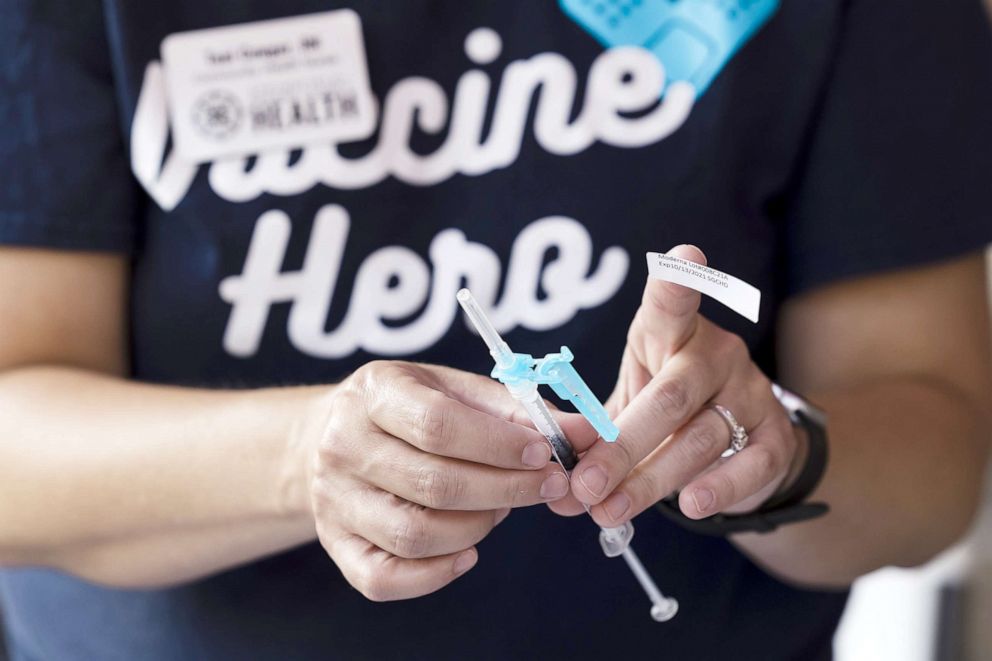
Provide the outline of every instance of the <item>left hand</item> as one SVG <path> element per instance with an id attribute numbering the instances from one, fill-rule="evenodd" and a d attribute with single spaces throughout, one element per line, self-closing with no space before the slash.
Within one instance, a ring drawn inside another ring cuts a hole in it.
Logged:
<path id="1" fill-rule="evenodd" d="M 696 520 L 721 512 L 747 512 L 759 506 L 779 489 L 791 468 L 799 443 L 785 410 L 773 395 L 770 381 L 754 363 L 743 340 L 699 315 L 700 294 L 695 290 L 649 278 L 640 307 L 630 327 L 617 385 L 606 405 L 622 433 L 614 444 L 598 440 L 584 455 L 572 475 L 572 495 L 551 505 L 553 511 L 568 515 L 583 512 L 580 502 L 590 505 L 595 522 L 606 527 L 618 526 L 679 489 L 679 506 L 685 515 Z M 726 460 L 719 457 L 730 445 L 730 428 L 723 418 L 710 407 L 715 402 L 729 409 L 750 434 L 747 448 Z M 703 265 L 707 261 L 699 249 L 685 244 L 672 249 L 671 254 Z"/>

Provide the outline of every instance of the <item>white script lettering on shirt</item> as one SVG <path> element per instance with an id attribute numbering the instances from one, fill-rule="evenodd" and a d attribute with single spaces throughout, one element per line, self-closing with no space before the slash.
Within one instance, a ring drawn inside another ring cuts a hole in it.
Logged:
<path id="1" fill-rule="evenodd" d="M 493 308 L 493 322 L 502 333 L 520 326 L 534 330 L 551 330 L 571 320 L 579 310 L 602 305 L 618 291 L 628 273 L 629 256 L 617 245 L 603 251 L 595 271 L 590 273 L 594 251 L 589 233 L 581 223 L 566 217 L 547 217 L 531 223 L 515 239 L 506 272 L 502 299 L 495 302 L 503 267 L 498 256 L 490 247 L 469 241 L 462 231 L 451 227 L 435 235 L 427 259 L 404 246 L 386 246 L 367 256 L 359 268 L 343 322 L 331 332 L 326 329 L 350 222 L 346 209 L 332 204 L 320 209 L 313 224 L 304 265 L 300 271 L 281 272 L 291 229 L 290 219 L 282 210 L 268 210 L 257 219 L 241 275 L 227 277 L 219 284 L 220 297 L 232 306 L 223 341 L 224 350 L 237 357 L 256 355 L 271 308 L 276 303 L 291 302 L 287 331 L 291 344 L 307 355 L 328 359 L 344 357 L 359 349 L 387 357 L 423 351 L 443 337 L 458 314 L 455 294 L 464 279 L 482 304 Z M 606 49 L 590 66 L 581 107 L 575 114 L 577 82 L 576 68 L 561 53 L 545 52 L 508 63 L 502 71 L 495 99 L 490 100 L 493 80 L 479 67 L 460 75 L 451 102 L 440 83 L 417 75 L 398 81 L 384 96 L 378 142 L 363 156 L 345 158 L 334 143 L 308 145 L 292 163 L 289 148 L 259 154 L 249 169 L 249 156 L 223 159 L 206 165 L 208 186 L 224 201 L 245 203 L 266 193 L 278 196 L 299 195 L 319 184 L 336 189 L 364 189 L 391 177 L 412 186 L 434 186 L 457 174 L 476 177 L 514 164 L 519 156 L 532 106 L 535 142 L 543 149 L 558 156 L 576 155 L 599 142 L 619 148 L 641 148 L 667 138 L 687 121 L 697 94 L 690 83 L 676 81 L 666 85 L 664 68 L 653 54 L 636 46 Z M 185 198 L 200 167 L 169 151 L 169 124 L 163 70 L 157 61 L 147 65 L 131 129 L 131 160 L 136 178 L 164 211 L 171 211 Z M 481 27 L 467 36 L 464 50 L 470 62 L 484 67 L 499 59 L 503 46 L 498 33 Z M 447 131 L 441 146 L 433 154 L 419 154 L 409 145 L 417 131 L 436 134 Z M 383 322 L 407 319 L 423 306 L 424 312 L 404 326 Z M 556 247 L 558 256 L 545 266 L 544 255 Z M 493 112 L 488 133 L 482 134 L 490 104 Z M 539 286 L 547 297 L 538 299 Z"/>
<path id="2" fill-rule="evenodd" d="M 336 144 L 309 145 L 292 165 L 288 148 L 261 153 L 249 170 L 247 156 L 219 160 L 209 164 L 208 183 L 218 196 L 232 202 L 245 202 L 265 193 L 284 196 L 300 194 L 320 183 L 336 189 L 360 189 L 373 186 L 391 175 L 409 185 L 432 186 L 458 173 L 475 177 L 511 165 L 518 159 L 531 103 L 537 95 L 533 129 L 537 143 L 550 153 L 563 156 L 580 153 L 599 141 L 620 148 L 644 147 L 668 137 L 686 122 L 697 96 L 693 85 L 679 80 L 666 86 L 664 67 L 652 53 L 639 47 L 615 47 L 598 56 L 589 70 L 583 107 L 574 119 L 569 119 L 576 97 L 577 75 L 574 66 L 559 53 L 546 52 L 508 63 L 503 72 L 494 105 L 491 129 L 486 136 L 481 135 L 491 92 L 491 78 L 482 69 L 471 69 L 458 78 L 450 111 L 448 97 L 439 83 L 418 75 L 400 80 L 385 94 L 378 142 L 366 155 L 355 158 L 341 157 Z M 166 212 L 176 207 L 186 195 L 199 166 L 166 152 L 169 129 L 163 74 L 159 62 L 148 64 L 131 129 L 132 170 L 150 195 Z M 503 45 L 497 32 L 481 27 L 467 37 L 464 50 L 471 62 L 485 66 L 498 58 Z M 444 142 L 433 154 L 419 155 L 409 145 L 415 130 L 437 134 L 449 128 Z"/>
<path id="3" fill-rule="evenodd" d="M 287 214 L 273 209 L 258 218 L 241 275 L 226 277 L 220 284 L 220 296 L 232 306 L 223 341 L 224 349 L 233 356 L 249 357 L 257 353 L 271 307 L 276 303 L 291 302 L 287 331 L 290 341 L 298 350 L 311 356 L 328 359 L 344 357 L 359 349 L 385 356 L 403 355 L 427 349 L 445 334 L 457 316 L 456 291 L 466 282 L 483 306 L 492 309 L 492 322 L 504 334 L 520 325 L 533 330 L 547 330 L 565 324 L 580 309 L 598 306 L 613 296 L 628 273 L 629 257 L 620 246 L 604 250 L 596 270 L 590 274 L 594 252 L 588 231 L 579 223 L 566 217 L 550 217 L 534 221 L 519 233 L 512 248 L 504 291 L 498 305 L 495 300 L 501 275 L 499 256 L 487 246 L 469 241 L 461 230 L 447 228 L 436 235 L 429 248 L 430 266 L 415 252 L 403 246 L 386 246 L 370 254 L 359 267 L 345 317 L 335 330 L 325 331 L 350 224 L 348 212 L 339 205 L 326 205 L 317 212 L 301 271 L 281 271 L 292 226 Z M 422 313 L 405 326 L 389 326 L 383 322 L 406 318 L 427 304 Z M 545 266 L 545 253 L 554 248 L 559 254 Z M 538 300 L 539 284 L 547 296 Z"/>

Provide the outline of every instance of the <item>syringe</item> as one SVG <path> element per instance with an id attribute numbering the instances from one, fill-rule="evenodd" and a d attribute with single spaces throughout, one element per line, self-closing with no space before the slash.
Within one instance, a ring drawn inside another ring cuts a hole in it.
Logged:
<path id="1" fill-rule="evenodd" d="M 530 356 L 513 353 L 494 327 L 468 289 L 461 289 L 457 294 L 457 300 L 485 342 L 496 364 L 494 376 L 498 375 L 516 401 L 521 403 L 536 427 L 549 440 L 555 460 L 563 469 L 569 479 L 578 459 L 572 447 L 538 391 L 538 380 L 529 377 L 535 362 Z M 674 598 L 664 597 L 630 545 L 635 529 L 629 521 L 624 526 L 616 528 L 600 528 L 600 542 L 604 552 L 609 557 L 622 556 L 652 603 L 651 617 L 658 622 L 670 620 L 678 612 L 678 603 Z M 613 426 L 604 413 L 587 413 L 584 406 L 579 408 L 598 429 Z M 595 398 L 590 395 L 580 398 L 584 401 Z M 506 378 L 507 374 L 520 378 Z"/>

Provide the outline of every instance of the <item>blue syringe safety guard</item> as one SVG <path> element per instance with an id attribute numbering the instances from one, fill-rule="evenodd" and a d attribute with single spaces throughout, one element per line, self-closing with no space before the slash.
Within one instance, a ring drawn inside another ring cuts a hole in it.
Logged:
<path id="1" fill-rule="evenodd" d="M 640 46 L 655 54 L 664 66 L 668 81 L 689 81 L 700 96 L 745 43 L 768 22 L 780 5 L 780 0 L 559 0 L 562 8 L 569 16 L 607 47 L 622 46 Z"/>
<path id="2" fill-rule="evenodd" d="M 619 430 L 610 418 L 605 408 L 571 364 L 575 355 L 564 345 L 559 353 L 549 354 L 542 359 L 535 359 L 529 354 L 513 354 L 513 359 L 508 366 L 497 366 L 492 369 L 491 376 L 512 387 L 528 381 L 541 385 L 550 385 L 558 397 L 571 402 L 576 409 L 585 417 L 603 439 L 608 442 L 613 442 L 619 437 Z"/>
<path id="3" fill-rule="evenodd" d="M 604 406 L 592 392 L 571 363 L 574 356 L 567 346 L 562 346 L 559 354 L 548 354 L 535 368 L 539 383 L 545 382 L 549 384 L 559 398 L 569 401 L 590 423 L 606 442 L 615 442 L 619 435 L 619 430 L 610 418 Z"/>

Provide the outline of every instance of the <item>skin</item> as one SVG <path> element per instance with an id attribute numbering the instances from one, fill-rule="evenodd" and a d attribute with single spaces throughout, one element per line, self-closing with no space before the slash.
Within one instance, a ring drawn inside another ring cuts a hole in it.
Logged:
<path id="1" fill-rule="evenodd" d="M 617 525 L 679 487 L 681 508 L 691 517 L 752 508 L 789 481 L 805 450 L 739 339 L 699 317 L 693 293 L 651 281 L 633 324 L 611 407 L 618 415 L 621 439 L 607 446 L 575 414 L 560 414 L 560 422 L 583 456 L 570 492 L 539 436 L 520 416 L 502 386 L 485 376 L 396 361 L 371 362 L 338 385 L 242 391 L 211 391 L 133 383 L 126 379 L 126 260 L 116 256 L 0 248 L 0 482 L 0 564 L 51 566 L 109 586 L 146 587 L 184 583 L 318 538 L 350 584 L 374 601 L 411 598 L 438 590 L 478 562 L 475 546 L 513 508 L 548 502 L 560 513 L 572 513 L 585 501 L 600 524 Z M 772 572 L 797 583 L 832 587 L 885 564 L 913 565 L 925 560 L 963 534 L 974 510 L 989 439 L 990 371 L 983 263 L 978 255 L 933 267 L 849 281 L 790 300 L 780 315 L 782 381 L 829 409 L 832 462 L 815 498 L 831 503 L 830 516 L 763 536 L 742 534 L 733 542 Z M 750 447 L 726 462 L 715 459 L 727 445 L 727 426 L 705 407 L 712 397 L 730 408 L 751 431 Z M 607 481 L 598 491 L 586 471 L 598 465 Z M 621 514 L 609 513 L 618 497 L 630 501 Z M 679 247 L 681 255 L 704 261 L 691 247 Z M 701 510 L 705 489 L 713 493 L 713 503 Z"/>

